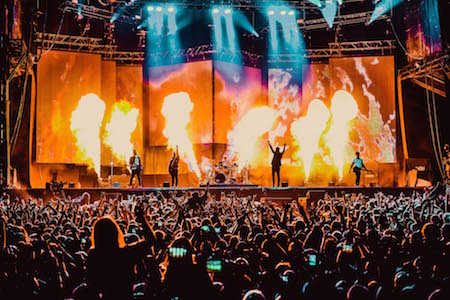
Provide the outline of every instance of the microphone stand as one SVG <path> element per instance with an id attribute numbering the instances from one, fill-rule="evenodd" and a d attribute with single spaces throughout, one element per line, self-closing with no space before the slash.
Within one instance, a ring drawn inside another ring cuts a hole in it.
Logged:
<path id="1" fill-rule="evenodd" d="M 114 166 L 113 159 L 113 155 L 111 155 L 111 160 L 110 164 L 111 168 L 111 173 L 110 177 L 112 178 L 110 178 L 111 184 L 111 188 L 113 188 L 114 187 L 113 182 L 113 170 Z"/>
<path id="2" fill-rule="evenodd" d="M 379 169 L 380 163 L 376 160 L 372 158 L 369 156 L 367 156 L 368 158 L 377 164 L 377 186 L 380 187 L 379 180 Z"/>

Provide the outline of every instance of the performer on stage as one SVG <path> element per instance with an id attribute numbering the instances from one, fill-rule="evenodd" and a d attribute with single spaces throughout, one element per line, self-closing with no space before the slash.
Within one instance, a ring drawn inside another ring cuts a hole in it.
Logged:
<path id="1" fill-rule="evenodd" d="M 172 187 L 177 187 L 178 185 L 178 172 L 179 158 L 178 145 L 176 148 L 176 151 L 173 152 L 173 156 L 170 161 L 168 169 L 171 176 L 172 182 Z"/>
<path id="2" fill-rule="evenodd" d="M 360 153 L 358 152 L 356 152 L 356 157 L 353 161 L 350 167 L 349 172 L 349 174 L 353 167 L 353 171 L 356 175 L 355 185 L 358 186 L 359 186 L 360 182 L 361 171 L 363 167 L 366 171 L 369 171 L 365 166 L 362 159 L 360 157 Z"/>
<path id="3" fill-rule="evenodd" d="M 286 148 L 286 144 L 284 144 L 283 150 L 281 153 L 279 147 L 276 147 L 276 150 L 274 151 L 272 146 L 268 140 L 268 142 L 269 146 L 273 154 L 273 158 L 271 163 L 272 167 L 272 173 L 273 187 L 275 187 L 275 173 L 277 174 L 278 184 L 278 188 L 280 185 L 280 174 L 281 160 Z"/>
<path id="4" fill-rule="evenodd" d="M 142 164 L 140 156 L 138 155 L 136 150 L 132 150 L 134 155 L 130 157 L 129 163 L 132 172 L 129 187 L 133 186 L 132 185 L 132 182 L 135 175 L 137 176 L 139 183 L 139 187 L 141 187 L 141 182 L 140 173 L 142 170 Z"/>

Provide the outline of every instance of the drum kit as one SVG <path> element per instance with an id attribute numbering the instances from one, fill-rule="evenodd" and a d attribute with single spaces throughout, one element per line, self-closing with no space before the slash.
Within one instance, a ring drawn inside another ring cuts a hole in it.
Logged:
<path id="1" fill-rule="evenodd" d="M 231 162 L 229 163 L 225 161 L 222 161 L 218 163 L 212 163 L 207 174 L 207 178 L 209 182 L 214 182 L 217 184 L 248 184 L 248 180 L 249 168 L 247 164 L 241 171 L 237 163 Z"/>

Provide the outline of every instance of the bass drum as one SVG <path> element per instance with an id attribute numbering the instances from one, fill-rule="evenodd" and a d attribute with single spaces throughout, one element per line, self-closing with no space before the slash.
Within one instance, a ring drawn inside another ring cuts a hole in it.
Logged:
<path id="1" fill-rule="evenodd" d="M 221 173 L 217 173 L 215 177 L 215 181 L 217 184 L 221 184 L 225 183 L 226 179 L 226 178 L 225 174 Z"/>

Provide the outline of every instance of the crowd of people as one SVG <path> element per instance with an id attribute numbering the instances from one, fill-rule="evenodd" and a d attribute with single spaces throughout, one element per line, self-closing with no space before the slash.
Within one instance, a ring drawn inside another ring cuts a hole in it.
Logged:
<path id="1" fill-rule="evenodd" d="M 165 300 L 200 299 L 249 300 L 278 299 L 345 299 L 352 300 L 379 299 L 450 299 L 450 214 L 447 210 L 450 192 L 427 192 L 396 196 L 379 193 L 370 198 L 355 194 L 327 195 L 322 199 L 304 208 L 297 200 L 279 207 L 256 197 L 244 197 L 235 192 L 223 192 L 217 199 L 206 191 L 163 194 L 159 192 L 132 196 L 128 199 L 92 199 L 88 193 L 77 199 L 52 199 L 46 203 L 39 199 L 17 199 L 3 193 L 0 206 L 0 299 L 124 299 L 160 299 Z"/>

